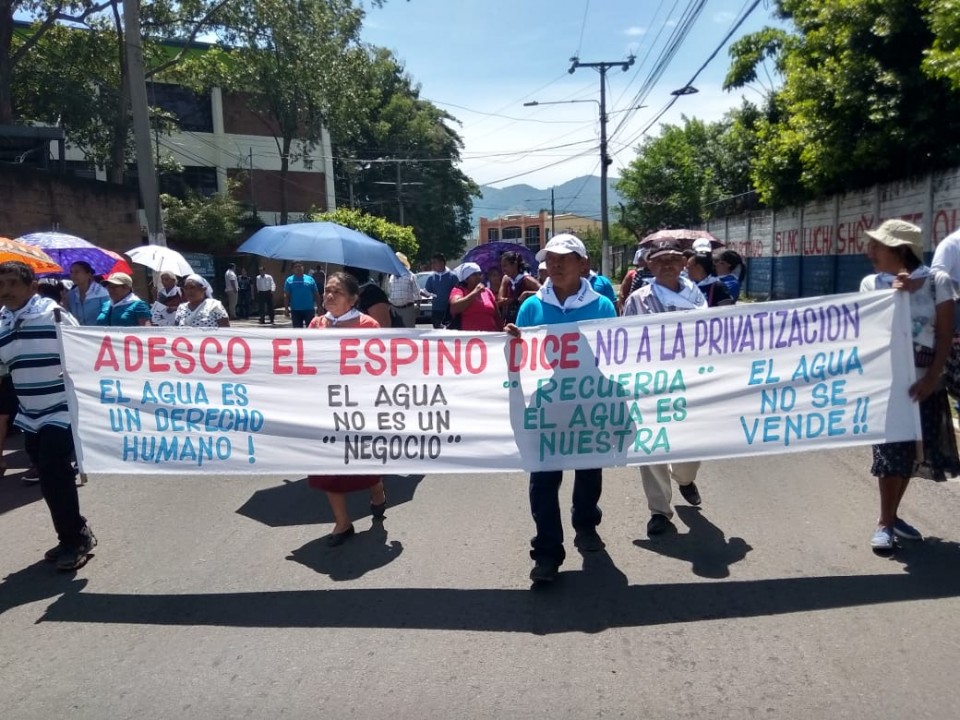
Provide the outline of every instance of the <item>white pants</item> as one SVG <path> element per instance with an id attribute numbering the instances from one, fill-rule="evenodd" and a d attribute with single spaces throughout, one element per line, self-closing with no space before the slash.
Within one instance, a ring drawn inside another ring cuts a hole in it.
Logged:
<path id="1" fill-rule="evenodd" d="M 658 514 L 671 518 L 673 515 L 671 478 L 679 485 L 689 485 L 695 481 L 701 463 L 697 461 L 652 465 L 645 465 L 640 467 L 641 479 L 651 515 Z"/>

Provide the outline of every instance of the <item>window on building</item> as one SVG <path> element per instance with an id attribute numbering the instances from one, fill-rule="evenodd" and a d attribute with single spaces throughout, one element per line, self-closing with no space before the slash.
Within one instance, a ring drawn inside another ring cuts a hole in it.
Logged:
<path id="1" fill-rule="evenodd" d="M 194 166 L 184 166 L 181 173 L 161 173 L 159 179 L 159 192 L 185 199 L 191 191 L 204 197 L 210 197 L 218 192 L 216 169 L 212 167 Z"/>
<path id="2" fill-rule="evenodd" d="M 487 237 L 487 242 L 492 242 L 499 241 L 499 228 L 488 228 Z"/>
<path id="3" fill-rule="evenodd" d="M 213 122 L 211 100 L 209 94 L 200 95 L 187 88 L 175 84 L 148 82 L 147 87 L 147 97 L 150 105 L 174 116 L 182 131 L 213 133 Z"/>
<path id="4" fill-rule="evenodd" d="M 517 241 L 522 240 L 522 229 L 518 226 L 511 226 L 503 228 L 502 235 L 503 240 L 508 241 L 513 240 Z"/>
<path id="5" fill-rule="evenodd" d="M 539 250 L 541 246 L 540 243 L 540 230 L 539 226 L 531 226 L 526 228 L 525 233 L 525 244 L 527 248 L 534 250 Z"/>

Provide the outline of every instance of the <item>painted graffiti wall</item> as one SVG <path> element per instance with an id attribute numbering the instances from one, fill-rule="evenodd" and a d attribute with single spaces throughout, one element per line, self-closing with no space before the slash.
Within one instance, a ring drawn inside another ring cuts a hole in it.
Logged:
<path id="1" fill-rule="evenodd" d="M 747 265 L 746 286 L 748 295 L 759 300 L 793 298 L 856 291 L 863 276 L 872 270 L 865 256 L 866 232 L 888 218 L 898 217 L 917 224 L 923 229 L 924 246 L 928 259 L 943 238 L 960 228 L 960 172 L 959 168 L 916 179 L 904 180 L 814 201 L 802 206 L 713 219 L 704 226 L 744 257 Z"/>

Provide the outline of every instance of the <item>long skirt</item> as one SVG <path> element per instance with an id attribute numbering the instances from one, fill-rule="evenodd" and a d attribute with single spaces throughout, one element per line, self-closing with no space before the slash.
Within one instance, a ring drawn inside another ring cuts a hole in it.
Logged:
<path id="1" fill-rule="evenodd" d="M 919 405 L 922 433 L 922 452 L 918 451 L 919 442 L 911 441 L 886 443 L 873 446 L 873 461 L 870 474 L 878 477 L 895 476 L 911 478 L 918 477 L 940 481 L 960 475 L 960 461 L 947 392 L 940 388 Z"/>

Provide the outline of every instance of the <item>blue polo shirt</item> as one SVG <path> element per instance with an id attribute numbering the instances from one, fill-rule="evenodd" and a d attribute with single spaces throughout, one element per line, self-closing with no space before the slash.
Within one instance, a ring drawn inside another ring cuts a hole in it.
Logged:
<path id="1" fill-rule="evenodd" d="M 615 307 L 609 299 L 594 292 L 585 279 L 581 283 L 587 284 L 590 302 L 578 307 L 563 309 L 551 303 L 544 302 L 538 294 L 527 298 L 521 305 L 517 315 L 516 326 L 525 327 L 617 317 Z"/>
<path id="2" fill-rule="evenodd" d="M 294 274 L 287 278 L 284 284 L 284 292 L 288 294 L 290 299 L 289 306 L 291 310 L 304 311 L 309 311 L 314 310 L 316 303 L 315 297 L 318 292 L 318 287 L 315 281 L 311 276 L 305 274 L 298 279 Z"/>

